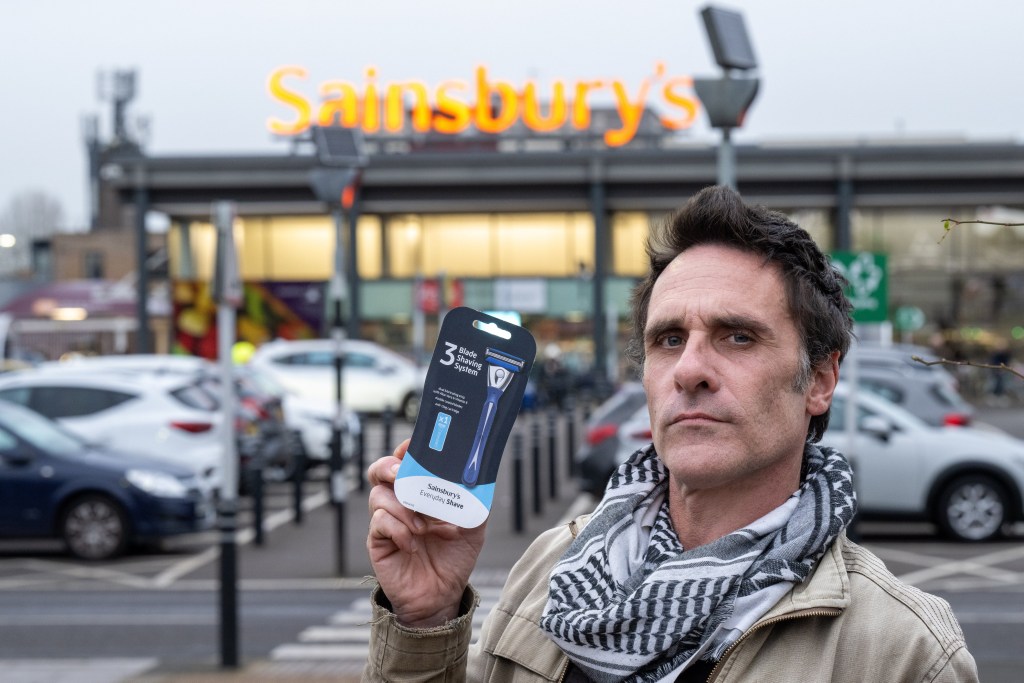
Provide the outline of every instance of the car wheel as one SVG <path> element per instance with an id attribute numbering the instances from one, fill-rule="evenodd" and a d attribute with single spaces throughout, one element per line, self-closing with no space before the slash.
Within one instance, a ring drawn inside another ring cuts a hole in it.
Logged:
<path id="1" fill-rule="evenodd" d="M 103 560 L 115 557 L 123 552 L 128 542 L 128 523 L 121 506 L 108 497 L 99 495 L 89 495 L 75 499 L 67 508 L 61 518 L 60 529 L 61 535 L 69 551 L 78 558 L 89 560 Z"/>
<path id="2" fill-rule="evenodd" d="M 992 477 L 985 475 L 969 475 L 955 479 L 943 491 L 938 501 L 937 520 L 940 527 L 946 535 L 958 540 L 976 542 L 988 540 L 999 534 L 1007 519 L 1008 497 L 1003 487 Z"/>
<path id="3" fill-rule="evenodd" d="M 401 413 L 404 419 L 413 423 L 416 420 L 420 406 L 420 394 L 412 393 L 405 397 L 401 406 Z"/>

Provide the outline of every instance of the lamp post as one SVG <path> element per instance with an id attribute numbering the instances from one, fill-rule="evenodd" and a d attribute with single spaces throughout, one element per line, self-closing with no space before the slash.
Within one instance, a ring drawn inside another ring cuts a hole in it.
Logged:
<path id="1" fill-rule="evenodd" d="M 722 130 L 722 140 L 718 148 L 717 183 L 736 189 L 735 151 L 731 139 L 731 129 L 740 127 L 758 91 L 759 78 L 734 77 L 734 71 L 746 72 L 757 67 L 757 61 L 747 33 L 742 15 L 735 11 L 709 6 L 700 11 L 716 62 L 724 70 L 720 78 L 694 78 L 694 89 L 708 113 L 711 125 Z"/>
<path id="2" fill-rule="evenodd" d="M 357 130 L 339 127 L 314 127 L 313 137 L 320 166 L 310 172 L 310 183 L 318 199 L 329 205 L 334 220 L 335 242 L 334 267 L 328 289 L 328 296 L 332 305 L 332 337 L 334 341 L 335 405 L 331 442 L 329 492 L 336 511 L 335 538 L 336 574 L 345 574 L 345 509 L 347 485 L 343 470 L 342 442 L 345 425 L 343 383 L 344 352 L 343 347 L 344 330 L 343 307 L 349 296 L 345 273 L 346 212 L 351 209 L 362 168 L 367 164 L 361 137 Z"/>

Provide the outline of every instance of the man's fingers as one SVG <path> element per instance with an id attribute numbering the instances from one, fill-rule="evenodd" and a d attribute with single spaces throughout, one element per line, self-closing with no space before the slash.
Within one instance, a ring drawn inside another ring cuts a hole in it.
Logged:
<path id="1" fill-rule="evenodd" d="M 369 512 L 371 517 L 380 509 L 386 510 L 392 517 L 401 521 L 415 533 L 419 533 L 426 529 L 426 523 L 416 512 L 407 508 L 399 502 L 391 486 L 373 486 L 368 497 Z"/>
<path id="2" fill-rule="evenodd" d="M 391 456 L 385 456 L 371 463 L 367 470 L 367 479 L 372 487 L 380 484 L 393 484 L 394 482 L 398 467 L 403 459 L 409 444 L 410 440 L 406 439 L 398 445 Z"/>
<path id="3" fill-rule="evenodd" d="M 368 544 L 370 550 L 381 541 L 389 542 L 403 552 L 411 554 L 417 552 L 418 546 L 415 536 L 404 522 L 395 518 L 386 508 L 379 508 L 374 511 L 370 521 Z"/>

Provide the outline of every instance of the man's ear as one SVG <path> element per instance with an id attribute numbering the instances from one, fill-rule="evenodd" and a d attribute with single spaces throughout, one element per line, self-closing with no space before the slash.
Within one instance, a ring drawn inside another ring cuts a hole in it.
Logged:
<path id="1" fill-rule="evenodd" d="M 829 409 L 834 391 L 839 379 L 839 353 L 837 350 L 812 370 L 812 381 L 808 391 L 806 405 L 808 414 L 812 416 L 821 415 Z"/>

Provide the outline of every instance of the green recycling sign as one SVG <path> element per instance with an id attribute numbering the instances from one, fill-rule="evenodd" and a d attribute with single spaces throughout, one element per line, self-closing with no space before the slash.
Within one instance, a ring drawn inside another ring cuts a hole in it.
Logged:
<path id="1" fill-rule="evenodd" d="M 868 252 L 843 252 L 831 253 L 832 264 L 842 273 L 849 283 L 846 293 L 853 306 L 853 318 L 855 322 L 862 323 L 884 322 L 888 316 L 888 286 L 887 255 Z"/>

